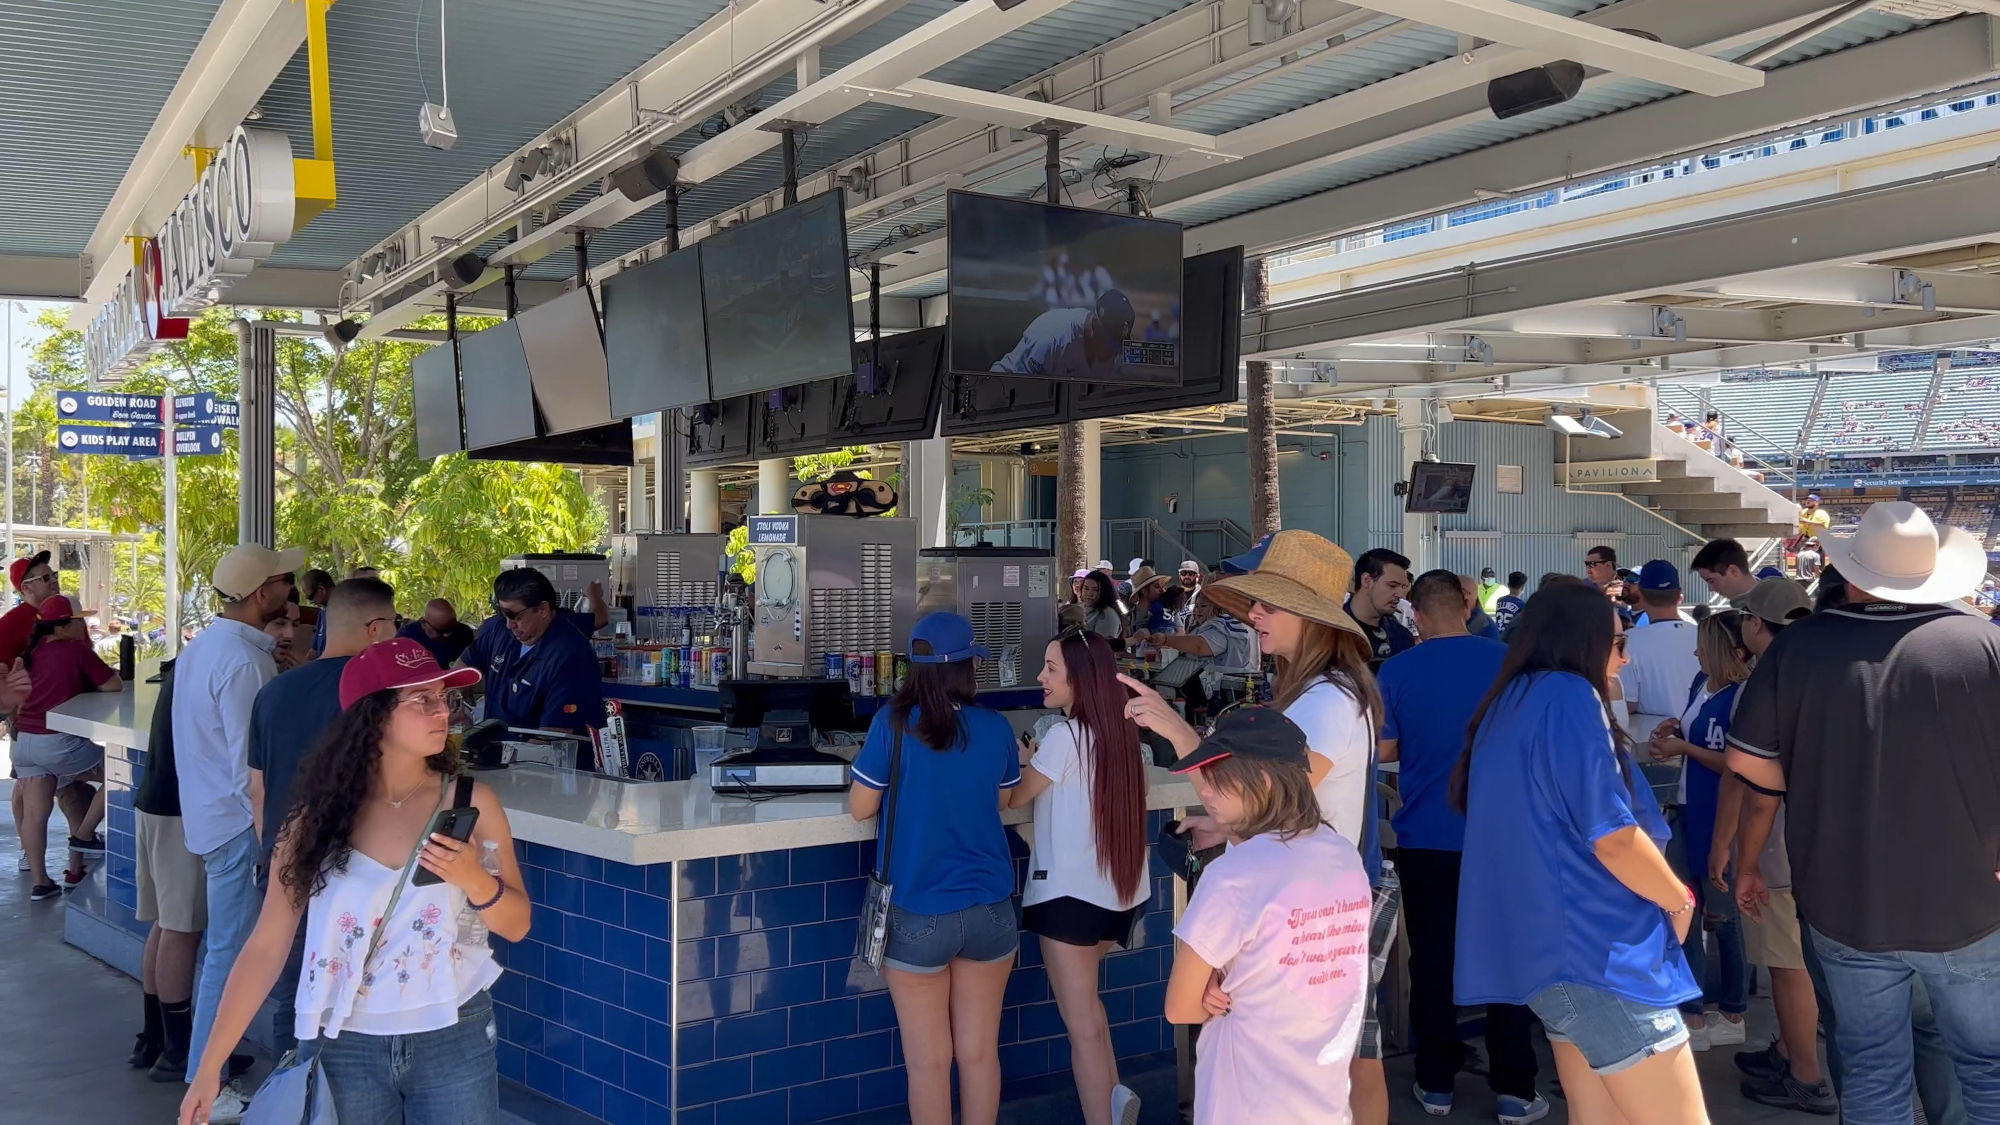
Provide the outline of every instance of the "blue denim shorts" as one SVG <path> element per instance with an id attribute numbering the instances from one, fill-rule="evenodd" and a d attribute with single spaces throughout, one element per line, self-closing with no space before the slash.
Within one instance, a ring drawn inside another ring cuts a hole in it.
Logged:
<path id="1" fill-rule="evenodd" d="M 490 994 L 482 991 L 460 1007 L 458 1021 L 450 1027 L 409 1035 L 377 1036 L 351 1032 L 316 1041 L 339 1121 L 354 1123 L 397 1121 L 410 1125 L 499 1125 L 495 1014 Z"/>
<path id="2" fill-rule="evenodd" d="M 1595 987 L 1566 982 L 1549 986 L 1531 997 L 1528 1005 L 1541 1020 L 1551 1041 L 1570 1043 L 1578 1049 L 1594 1072 L 1603 1075 L 1616 1074 L 1654 1055 L 1666 1053 L 1688 1041 L 1689 1032 L 1676 1006 L 1661 1008 L 1639 1003 Z"/>
<path id="3" fill-rule="evenodd" d="M 943 971 L 954 958 L 985 963 L 1012 959 L 1019 946 L 1019 924 L 1012 898 L 944 914 L 916 914 L 892 905 L 890 910 L 884 964 L 899 971 L 928 974 Z"/>

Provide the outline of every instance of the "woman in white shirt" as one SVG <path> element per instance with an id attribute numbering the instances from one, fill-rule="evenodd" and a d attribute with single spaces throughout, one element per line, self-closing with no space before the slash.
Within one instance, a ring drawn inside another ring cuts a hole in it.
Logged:
<path id="1" fill-rule="evenodd" d="M 306 929 L 294 1027 L 302 1053 L 316 1050 L 341 1121 L 401 1121 L 409 1125 L 485 1125 L 499 1120 L 490 986 L 501 972 L 481 934 L 461 932 L 462 918 L 477 918 L 492 933 L 514 942 L 527 937 L 531 914 L 505 812 L 489 787 L 462 777 L 447 739 L 456 690 L 479 682 L 475 669 L 444 670 L 420 643 L 400 638 L 373 645 L 349 661 L 340 678 L 341 714 L 305 763 L 292 810 L 277 840 L 270 884 L 257 924 L 230 973 L 205 1051 L 181 1108 L 181 1125 L 202 1125 L 235 1098 L 219 1089 L 226 1058 L 280 975 L 304 915 Z M 435 812 L 462 802 L 479 813 L 469 842 L 426 833 Z M 481 848 L 490 843 L 497 853 L 498 876 L 481 867 Z M 418 867 L 442 881 L 417 884 Z"/>
<path id="2" fill-rule="evenodd" d="M 1382 713 L 1381 695 L 1368 665 L 1373 647 L 1338 598 L 1352 586 L 1354 568 L 1351 556 L 1336 544 L 1306 531 L 1282 531 L 1273 536 L 1258 571 L 1213 583 L 1205 592 L 1221 611 L 1249 623 L 1276 667 L 1273 704 L 1307 736 L 1309 778 L 1323 818 L 1342 837 L 1360 849 L 1374 881 L 1394 885 L 1379 876 L 1379 848 L 1370 831 L 1375 737 Z M 1378 1031 L 1372 1013 L 1351 1070 L 1356 1122 L 1379 1125 L 1387 1120 L 1388 1098 Z M 1137 723 L 1166 737 L 1183 756 L 1200 744 L 1199 735 L 1152 691 L 1128 679 L 1136 693 L 1126 710 Z M 1212 817 L 1186 817 L 1196 848 L 1212 846 L 1223 838 Z M 1371 925 L 1371 945 L 1387 943 L 1394 925 Z M 1394 917 L 1396 899 L 1377 895 L 1386 922 Z M 1371 947 L 1377 958 L 1387 951 Z"/>
<path id="3" fill-rule="evenodd" d="M 1099 964 L 1114 945 L 1125 942 L 1149 895 L 1145 827 L 1147 785 L 1137 728 L 1122 715 L 1125 693 L 1118 682 L 1116 658 L 1107 640 L 1093 633 L 1072 629 L 1047 646 L 1040 680 L 1045 704 L 1067 717 L 1044 733 L 1008 803 L 1033 806 L 1031 849 L 1023 897 L 1022 928 L 1040 937 L 1043 961 L 1071 1042 L 1071 1064 L 1086 1125 L 1135 1125 L 1140 1103 L 1131 1090 L 1119 1084 L 1107 1017 L 1099 991 Z"/>

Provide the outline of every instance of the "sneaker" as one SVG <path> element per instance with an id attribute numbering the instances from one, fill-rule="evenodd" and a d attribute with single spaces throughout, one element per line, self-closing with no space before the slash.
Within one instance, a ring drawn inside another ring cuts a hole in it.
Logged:
<path id="1" fill-rule="evenodd" d="M 1546 1118 L 1552 1110 L 1549 1102 L 1538 1094 L 1529 1100 L 1501 1094 L 1498 1098 L 1498 1121 L 1503 1125 L 1524 1125 Z"/>
<path id="2" fill-rule="evenodd" d="M 1766 1077 L 1778 1075 L 1788 1069 L 1788 1062 L 1779 1051 L 1777 1041 L 1773 1042 L 1762 1050 L 1735 1052 L 1733 1062 L 1743 1073 L 1752 1077 Z"/>
<path id="3" fill-rule="evenodd" d="M 1412 1092 L 1418 1104 L 1426 1114 L 1435 1117 L 1447 1116 L 1452 1112 L 1453 1092 L 1433 1092 L 1425 1090 L 1420 1084 L 1413 1084 Z"/>
<path id="4" fill-rule="evenodd" d="M 240 1084 L 232 1081 L 222 1087 L 211 1107 L 207 1119 L 210 1125 L 239 1125 L 249 1105 L 249 1097 L 244 1093 Z"/>
<path id="5" fill-rule="evenodd" d="M 134 1046 L 128 1058 L 128 1065 L 135 1069 L 148 1069 L 157 1061 L 164 1047 L 141 1032 L 136 1037 Z"/>
<path id="6" fill-rule="evenodd" d="M 89 878 L 88 870 L 80 871 L 65 870 L 63 876 L 64 889 L 69 892 L 84 884 Z"/>
<path id="7" fill-rule="evenodd" d="M 98 857 L 104 855 L 106 846 L 103 835 L 99 833 L 88 839 L 83 839 L 72 836 L 68 840 L 68 846 L 70 850 L 79 854 L 92 857 Z"/>
<path id="8" fill-rule="evenodd" d="M 225 1082 L 231 1081 L 248 1073 L 255 1064 L 254 1056 L 241 1052 L 229 1055 L 225 1065 L 224 1078 Z"/>
<path id="9" fill-rule="evenodd" d="M 1122 1084 L 1114 1087 L 1112 1095 L 1112 1118 L 1116 1125 L 1138 1125 L 1141 1105 L 1140 1099 L 1134 1091 Z"/>
<path id="10" fill-rule="evenodd" d="M 1711 1047 L 1731 1046 L 1743 1044 L 1747 1041 L 1746 1022 L 1740 1018 L 1732 1019 L 1725 1015 L 1711 1014 L 1706 1018 L 1707 1040 Z"/>
<path id="11" fill-rule="evenodd" d="M 30 897 L 32 901 L 41 901 L 61 896 L 62 888 L 54 883 L 36 884 L 31 890 Z"/>
<path id="12" fill-rule="evenodd" d="M 17 860 L 16 871 L 21 874 L 30 873 L 32 869 L 29 857 L 23 852 Z"/>
<path id="13" fill-rule="evenodd" d="M 1708 1050 L 1710 1045 L 1710 1025 L 1705 1023 L 1699 1027 L 1688 1023 L 1689 1040 L 1688 1044 L 1691 1050 L 1698 1052 L 1704 1052 Z"/>
<path id="14" fill-rule="evenodd" d="M 1810 1087 L 1801 1083 L 1787 1069 L 1783 1073 L 1764 1077 L 1747 1077 L 1742 1082 L 1740 1088 L 1743 1096 L 1760 1103 L 1829 1117 L 1837 1112 L 1838 1104 L 1829 1086 L 1824 1080 Z"/>
<path id="15" fill-rule="evenodd" d="M 151 1081 L 158 1083 L 184 1083 L 188 1064 L 185 1048 L 178 1050 L 164 1050 L 149 1070 L 148 1077 Z"/>

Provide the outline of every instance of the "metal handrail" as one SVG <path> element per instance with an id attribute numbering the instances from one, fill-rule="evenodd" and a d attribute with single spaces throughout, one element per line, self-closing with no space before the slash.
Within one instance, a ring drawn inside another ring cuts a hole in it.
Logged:
<path id="1" fill-rule="evenodd" d="M 1768 444 L 1771 448 L 1786 449 L 1786 445 L 1775 440 L 1698 395 L 1692 395 L 1690 400 L 1697 406 L 1695 423 L 1699 425 L 1707 411 L 1715 411 L 1725 422 L 1723 438 L 1737 448 L 1743 448 L 1731 435 L 1738 430 Z M 1768 476 L 1780 477 L 1796 494 L 1800 486 L 1795 466 L 1799 455 L 1797 449 L 1791 454 L 1793 464 L 1773 463 L 1744 449 L 1746 465 L 1753 463 Z M 1686 393 L 1684 388 L 1670 388 L 1660 387 L 1655 392 L 1674 391 L 1678 393 Z"/>

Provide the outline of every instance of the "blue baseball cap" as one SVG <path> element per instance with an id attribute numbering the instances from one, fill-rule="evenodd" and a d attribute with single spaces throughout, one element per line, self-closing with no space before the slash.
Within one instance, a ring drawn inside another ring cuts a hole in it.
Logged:
<path id="1" fill-rule="evenodd" d="M 1767 565 L 1757 571 L 1755 577 L 1761 581 L 1776 578 L 1785 578 L 1784 572 L 1775 565 Z"/>
<path id="2" fill-rule="evenodd" d="M 1224 559 L 1219 565 L 1219 569 L 1226 575 L 1242 575 L 1252 573 L 1259 569 L 1272 539 L 1272 535 L 1266 535 L 1250 550 L 1242 554 Z"/>
<path id="3" fill-rule="evenodd" d="M 1652 560 L 1643 565 L 1639 573 L 1639 585 L 1642 590 L 1655 591 L 1676 590 L 1681 588 L 1679 573 L 1672 563 L 1664 560 Z"/>
<path id="4" fill-rule="evenodd" d="M 910 661 L 919 664 L 943 664 L 963 661 L 975 658 L 991 659 L 991 650 L 975 642 L 973 627 L 967 619 L 959 615 L 946 612 L 934 612 L 922 618 L 912 631 Z M 932 651 L 927 655 L 915 652 L 918 642 L 924 643 Z"/>

